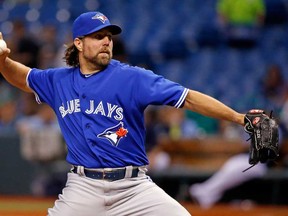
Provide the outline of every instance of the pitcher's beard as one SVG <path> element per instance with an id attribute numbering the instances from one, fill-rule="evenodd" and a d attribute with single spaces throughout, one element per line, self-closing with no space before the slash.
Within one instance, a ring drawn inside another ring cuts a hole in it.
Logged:
<path id="1" fill-rule="evenodd" d="M 111 59 L 110 57 L 108 58 L 96 58 L 95 60 L 95 64 L 100 66 L 105 67 L 110 63 Z"/>
<path id="2" fill-rule="evenodd" d="M 95 67 L 95 71 L 97 68 L 97 70 L 101 70 L 108 66 L 109 62 L 110 63 L 112 56 L 109 55 L 109 57 L 100 57 L 99 55 L 94 58 L 86 58 L 87 63 L 88 62 Z"/>

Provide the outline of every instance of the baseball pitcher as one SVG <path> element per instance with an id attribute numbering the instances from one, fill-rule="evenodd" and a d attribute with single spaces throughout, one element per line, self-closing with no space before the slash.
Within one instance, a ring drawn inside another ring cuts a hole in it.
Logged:
<path id="1" fill-rule="evenodd" d="M 177 108 L 184 108 L 208 116 L 233 122 L 243 126 L 245 114 L 238 113 L 217 100 L 199 92 L 191 90 L 143 68 L 131 66 L 112 59 L 113 35 L 119 34 L 122 30 L 119 26 L 111 24 L 107 17 L 99 12 L 88 12 L 80 15 L 73 23 L 73 43 L 67 47 L 64 58 L 69 67 L 44 69 L 30 68 L 9 58 L 10 49 L 6 47 L 0 57 L 0 71 L 7 81 L 16 87 L 24 91 L 34 93 L 38 103 L 46 103 L 52 107 L 56 114 L 68 149 L 67 161 L 71 166 L 66 185 L 56 201 L 54 207 L 48 210 L 48 215 L 53 216 L 71 215 L 76 216 L 125 216 L 144 216 L 142 215 L 157 216 L 161 215 L 180 216 L 190 215 L 187 210 L 155 184 L 146 174 L 148 162 L 144 144 L 145 143 L 144 110 L 150 105 L 168 105 Z"/>

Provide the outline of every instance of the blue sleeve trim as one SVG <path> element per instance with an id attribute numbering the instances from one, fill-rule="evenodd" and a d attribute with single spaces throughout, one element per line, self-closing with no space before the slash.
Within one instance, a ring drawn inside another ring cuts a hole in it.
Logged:
<path id="1" fill-rule="evenodd" d="M 184 104 L 186 97 L 189 91 L 189 89 L 185 88 L 180 98 L 177 103 L 176 103 L 174 107 L 179 108 L 181 108 Z"/>
<path id="2" fill-rule="evenodd" d="M 35 96 L 35 99 L 38 104 L 42 104 L 42 103 L 38 95 L 31 87 L 29 83 L 29 79 L 28 78 L 32 70 L 32 68 L 28 73 L 26 79 L 27 86 L 32 90 Z"/>

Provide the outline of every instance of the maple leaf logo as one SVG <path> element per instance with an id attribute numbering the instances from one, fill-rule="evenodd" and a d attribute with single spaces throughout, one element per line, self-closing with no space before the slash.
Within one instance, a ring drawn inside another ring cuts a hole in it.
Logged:
<path id="1" fill-rule="evenodd" d="M 120 127 L 118 131 L 116 131 L 116 134 L 120 137 L 126 136 L 126 135 L 128 132 L 128 130 L 122 127 L 121 128 Z"/>

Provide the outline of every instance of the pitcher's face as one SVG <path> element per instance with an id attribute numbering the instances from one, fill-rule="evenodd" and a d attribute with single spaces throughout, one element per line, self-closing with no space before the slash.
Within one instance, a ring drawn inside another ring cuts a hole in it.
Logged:
<path id="1" fill-rule="evenodd" d="M 79 58 L 83 58 L 85 64 L 89 64 L 91 68 L 92 67 L 93 67 L 97 69 L 106 67 L 109 63 L 112 58 L 113 54 L 112 52 L 113 48 L 112 34 L 109 30 L 105 29 L 101 30 L 93 33 L 83 37 L 79 38 L 80 40 L 77 47 L 79 51 Z"/>

